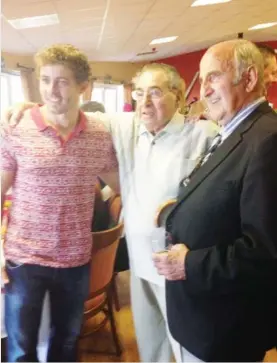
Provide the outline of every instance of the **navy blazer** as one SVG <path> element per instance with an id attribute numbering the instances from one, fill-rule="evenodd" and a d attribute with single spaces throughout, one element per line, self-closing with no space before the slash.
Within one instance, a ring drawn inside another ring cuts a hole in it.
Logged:
<path id="1" fill-rule="evenodd" d="M 170 330 L 174 338 L 184 347 L 198 358 L 205 361 L 261 361 L 265 352 L 276 344 L 277 334 L 277 148 L 277 116 L 265 102 L 246 118 L 196 173 L 187 187 L 181 188 L 177 202 L 169 215 L 166 223 L 168 232 L 172 233 L 173 243 L 185 243 L 190 250 L 185 260 L 186 280 L 166 283 L 167 312 Z"/>

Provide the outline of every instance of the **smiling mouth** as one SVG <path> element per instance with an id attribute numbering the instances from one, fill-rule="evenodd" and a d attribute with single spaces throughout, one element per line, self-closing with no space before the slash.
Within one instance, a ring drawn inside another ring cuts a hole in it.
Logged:
<path id="1" fill-rule="evenodd" d="M 211 104 L 216 104 L 219 100 L 220 99 L 215 99 L 213 100 L 212 100 L 207 101 Z"/>
<path id="2" fill-rule="evenodd" d="M 142 112 L 141 114 L 144 116 L 152 117 L 154 114 L 153 112 Z"/>

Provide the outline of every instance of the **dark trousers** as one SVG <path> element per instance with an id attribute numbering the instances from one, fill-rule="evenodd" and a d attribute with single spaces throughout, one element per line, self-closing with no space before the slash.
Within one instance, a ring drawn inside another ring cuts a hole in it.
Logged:
<path id="1" fill-rule="evenodd" d="M 69 362 L 76 361 L 76 346 L 81 327 L 85 299 L 87 298 L 89 286 L 89 263 L 83 266 L 71 268 L 54 268 L 28 264 L 19 265 L 7 260 L 7 271 L 11 282 L 5 286 L 5 321 L 8 337 L 7 356 L 9 362 L 38 362 L 37 351 L 38 334 L 45 292 L 49 290 L 51 315 L 51 329 L 48 353 L 47 358 L 48 362 Z"/>

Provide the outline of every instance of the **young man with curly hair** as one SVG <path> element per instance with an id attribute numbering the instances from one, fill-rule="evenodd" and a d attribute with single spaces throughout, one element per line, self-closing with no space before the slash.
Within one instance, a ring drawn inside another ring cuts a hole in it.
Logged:
<path id="1" fill-rule="evenodd" d="M 89 62 L 85 55 L 71 45 L 53 45 L 36 54 L 35 59 L 39 82 L 41 97 L 44 103 L 43 107 L 36 106 L 26 112 L 19 126 L 12 130 L 4 127 L 2 135 L 2 187 L 1 196 L 2 202 L 6 193 L 12 186 L 13 196 L 9 227 L 6 234 L 5 249 L 7 281 L 5 287 L 5 320 L 8 337 L 8 361 L 15 362 L 19 361 L 32 362 L 38 361 L 36 348 L 43 303 L 46 292 L 50 292 L 51 330 L 47 361 L 76 361 L 76 343 L 81 327 L 84 303 L 88 292 L 91 251 L 92 247 L 91 224 L 94 201 L 94 189 L 97 176 L 117 168 L 117 162 L 110 134 L 103 125 L 93 118 L 86 117 L 79 109 L 79 98 L 86 88 L 91 76 Z"/>

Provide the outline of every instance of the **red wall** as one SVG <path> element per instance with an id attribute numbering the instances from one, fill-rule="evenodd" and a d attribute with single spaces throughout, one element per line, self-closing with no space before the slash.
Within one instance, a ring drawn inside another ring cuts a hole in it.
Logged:
<path id="1" fill-rule="evenodd" d="M 184 54 L 168 58 L 158 60 L 157 62 L 162 62 L 174 66 L 180 72 L 181 76 L 185 79 L 187 87 L 188 87 L 199 67 L 200 60 L 205 51 L 206 50 L 202 50 L 196 52 Z M 269 102 L 273 103 L 275 108 L 277 108 L 277 82 L 270 88 L 268 96 Z M 188 99 L 190 100 L 194 97 L 199 98 L 199 82 L 197 81 L 192 89 Z M 264 43 L 270 46 L 274 49 L 277 49 L 277 41 L 269 41 Z"/>

